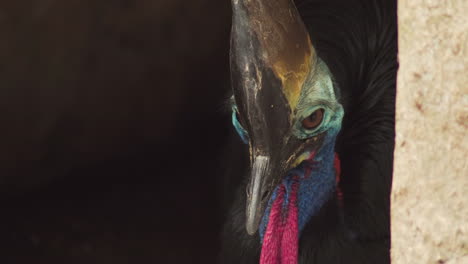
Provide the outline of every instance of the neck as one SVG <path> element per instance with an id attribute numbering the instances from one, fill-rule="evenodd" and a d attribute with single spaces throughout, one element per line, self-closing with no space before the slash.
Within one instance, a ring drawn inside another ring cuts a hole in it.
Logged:
<path id="1" fill-rule="evenodd" d="M 260 263 L 289 263 L 293 264 L 297 263 L 298 253 L 298 242 L 300 234 L 309 221 L 322 207 L 330 198 L 335 191 L 336 187 L 337 172 L 339 172 L 339 163 L 334 153 L 334 148 L 335 136 L 332 136 L 325 140 L 323 146 L 316 155 L 313 155 L 296 168 L 290 171 L 281 184 L 277 186 L 272 196 L 260 226 L 260 238 L 262 242 L 262 249 Z"/>
<path id="2" fill-rule="evenodd" d="M 334 153 L 335 137 L 324 140 L 324 145 L 316 155 L 312 155 L 309 159 L 303 162 L 296 168 L 290 171 L 281 184 L 277 186 L 270 200 L 260 225 L 260 238 L 262 242 L 264 237 L 271 213 L 272 207 L 280 192 L 284 191 L 284 202 L 281 210 L 285 213 L 288 211 L 289 203 L 294 184 L 298 183 L 297 194 L 297 201 L 296 205 L 298 209 L 298 228 L 300 233 L 312 216 L 315 215 L 322 206 L 331 196 L 335 192 L 336 184 L 335 153 Z"/>

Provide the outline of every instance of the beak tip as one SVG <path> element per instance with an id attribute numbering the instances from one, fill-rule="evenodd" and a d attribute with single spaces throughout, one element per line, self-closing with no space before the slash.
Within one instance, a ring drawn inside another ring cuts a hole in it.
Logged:
<path id="1" fill-rule="evenodd" d="M 258 224 L 251 222 L 247 222 L 246 225 L 246 229 L 247 233 L 251 236 L 255 235 L 258 229 Z"/>
<path id="2" fill-rule="evenodd" d="M 251 210 L 247 210 L 245 226 L 247 233 L 252 236 L 256 234 L 259 228 L 261 220 L 261 216 L 258 212 L 263 211 L 263 206 L 260 204 L 254 204 L 256 205 L 252 208 L 253 207 L 249 207 L 247 208 Z"/>

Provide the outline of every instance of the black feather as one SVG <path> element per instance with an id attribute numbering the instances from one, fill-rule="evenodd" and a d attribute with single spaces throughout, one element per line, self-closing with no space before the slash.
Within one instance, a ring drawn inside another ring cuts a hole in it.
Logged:
<path id="1" fill-rule="evenodd" d="M 390 263 L 390 196 L 394 145 L 395 95 L 397 64 L 397 25 L 395 0 L 297 0 L 296 4 L 310 33 L 312 41 L 319 56 L 326 62 L 334 76 L 341 102 L 345 109 L 345 116 L 336 147 L 342 162 L 342 175 L 341 188 L 344 194 L 344 209 L 338 209 L 336 201 L 330 200 L 309 223 L 301 235 L 300 244 L 300 263 Z M 224 230 L 221 263 L 259 263 L 260 244 L 257 236 L 247 236 L 245 229 L 245 185 L 242 180 L 247 171 L 248 161 L 245 147 L 238 139 L 232 139 L 230 157 L 232 163 L 228 170 L 225 191 L 237 188 L 237 193 L 229 196 L 235 200 L 227 216 Z"/>

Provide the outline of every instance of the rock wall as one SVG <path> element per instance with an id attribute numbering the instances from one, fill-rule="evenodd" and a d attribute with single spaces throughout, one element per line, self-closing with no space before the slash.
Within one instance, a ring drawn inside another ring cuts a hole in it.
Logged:
<path id="1" fill-rule="evenodd" d="M 400 67 L 398 77 L 396 137 L 396 143 L 392 200 L 392 263 L 468 263 L 468 206 L 467 202 L 468 182 L 468 40 L 468 0 L 400 0 L 398 9 L 399 35 L 399 55 Z"/>

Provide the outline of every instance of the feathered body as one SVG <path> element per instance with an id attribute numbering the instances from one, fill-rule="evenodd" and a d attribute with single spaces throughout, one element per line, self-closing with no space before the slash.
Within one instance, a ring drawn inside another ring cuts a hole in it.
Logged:
<path id="1" fill-rule="evenodd" d="M 336 150 L 341 160 L 341 177 L 340 188 L 343 193 L 343 205 L 335 196 L 325 203 L 320 210 L 307 224 L 300 236 L 299 245 L 299 263 L 361 263 L 390 263 L 390 196 L 394 141 L 394 118 L 396 75 L 398 66 L 397 57 L 396 0 L 358 0 L 350 1 L 328 0 L 297 0 L 296 5 L 308 30 L 318 55 L 328 66 L 333 76 L 337 92 L 345 113 L 341 131 L 337 138 Z M 245 177 L 248 172 L 248 150 L 233 132 L 233 137 L 229 159 L 231 164 L 226 175 L 225 188 L 227 192 L 235 187 L 236 193 L 227 194 L 227 200 L 234 199 L 229 212 L 226 216 L 221 257 L 221 263 L 259 263 L 261 245 L 258 234 L 251 236 L 245 231 L 246 187 Z"/>

